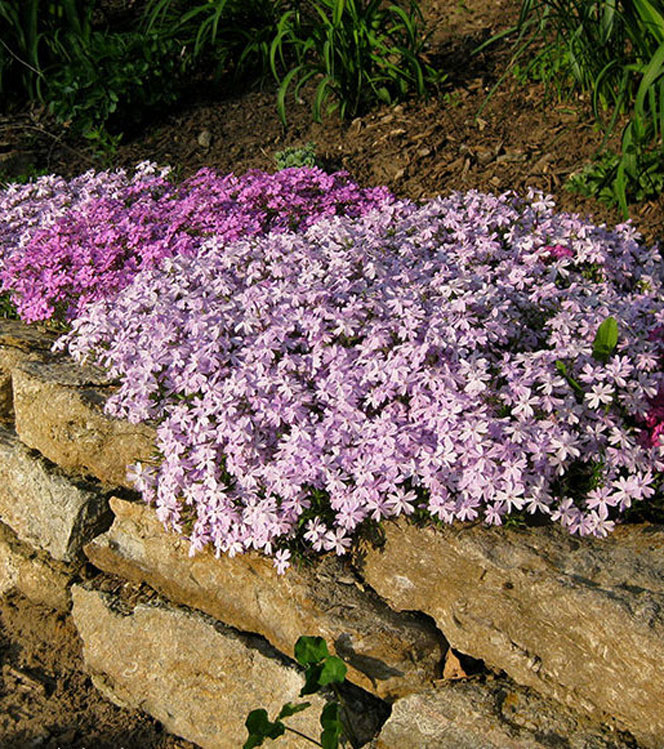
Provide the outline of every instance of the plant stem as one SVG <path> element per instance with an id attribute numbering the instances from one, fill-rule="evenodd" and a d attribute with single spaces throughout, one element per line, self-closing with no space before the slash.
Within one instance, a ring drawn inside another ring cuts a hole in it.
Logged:
<path id="1" fill-rule="evenodd" d="M 37 75 L 41 77 L 43 75 L 41 71 L 37 69 L 24 60 L 12 51 L 12 50 L 0 37 L 0 43 L 7 51 L 13 58 L 33 72 Z"/>
<path id="2" fill-rule="evenodd" d="M 86 161 L 93 166 L 97 166 L 97 162 L 89 157 L 85 154 L 62 141 L 64 134 L 64 130 L 61 134 L 57 135 L 39 127 L 28 125 L 22 125 L 21 127 L 26 130 L 30 130 L 41 134 L 51 138 L 53 142 L 48 155 L 47 160 L 49 165 L 52 152 L 54 148 L 58 143 L 65 148 L 80 158 Z"/>
<path id="3" fill-rule="evenodd" d="M 293 733 L 303 738 L 317 746 L 322 748 L 322 744 L 296 729 L 292 728 L 288 726 L 284 725 L 285 730 Z"/>

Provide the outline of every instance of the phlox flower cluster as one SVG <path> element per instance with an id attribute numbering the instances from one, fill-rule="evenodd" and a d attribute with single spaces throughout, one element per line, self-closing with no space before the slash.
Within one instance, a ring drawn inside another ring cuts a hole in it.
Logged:
<path id="1" fill-rule="evenodd" d="M 328 174 L 316 168 L 286 169 L 273 175 L 256 171 L 237 177 L 204 169 L 177 185 L 170 180 L 168 171 L 144 162 L 131 177 L 123 171 L 95 173 L 90 172 L 69 182 L 58 177 L 43 177 L 26 186 L 12 186 L 0 194 L 0 242 L 3 247 L 0 275 L 2 290 L 10 293 L 21 318 L 29 322 L 59 316 L 69 321 L 93 301 L 110 296 L 126 286 L 138 272 L 152 267 L 173 254 L 195 254 L 206 237 L 227 241 L 268 232 L 304 229 L 322 217 L 338 215 L 358 216 L 391 199 L 387 188 L 360 189 L 344 172 Z"/>
<path id="2" fill-rule="evenodd" d="M 289 565 L 289 547 L 344 554 L 365 525 L 418 511 L 444 522 L 476 520 L 499 526 L 514 512 L 546 515 L 575 534 L 603 536 L 632 504 L 649 500 L 657 488 L 664 449 L 648 429 L 649 412 L 664 383 L 662 338 L 651 333 L 664 323 L 660 253 L 642 246 L 628 223 L 610 231 L 572 215 L 555 213 L 551 199 L 535 193 L 523 202 L 510 193 L 496 197 L 472 192 L 433 200 L 421 206 L 388 201 L 363 217 L 322 219 L 301 233 L 275 233 L 229 242 L 212 235 L 194 253 L 177 255 L 142 273 L 112 301 L 101 300 L 85 308 L 61 343 L 79 360 L 94 360 L 120 379 L 121 386 L 108 402 L 108 413 L 135 421 L 158 420 L 159 463 L 133 467 L 136 485 L 166 524 L 189 536 L 192 552 L 211 543 L 218 553 L 237 554 L 253 548 L 273 555 L 280 571 Z M 611 315 L 619 322 L 618 344 L 609 357 L 595 357 L 593 346 L 598 327 Z"/>

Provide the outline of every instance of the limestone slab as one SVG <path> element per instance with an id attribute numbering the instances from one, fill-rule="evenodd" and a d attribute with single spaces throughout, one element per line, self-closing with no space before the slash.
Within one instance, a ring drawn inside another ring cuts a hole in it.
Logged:
<path id="1" fill-rule="evenodd" d="M 421 610 L 433 617 L 453 647 L 509 674 L 515 681 L 592 715 L 614 717 L 620 726 L 632 732 L 644 746 L 664 746 L 664 529 L 658 526 L 622 526 L 608 539 L 578 539 L 555 527 L 530 528 L 522 531 L 479 527 L 419 528 L 400 522 L 386 525 L 386 546 L 368 551 L 361 569 L 368 583 L 396 609 Z"/>
<path id="2" fill-rule="evenodd" d="M 110 418 L 103 413 L 103 406 L 113 386 L 100 369 L 83 367 L 69 361 L 53 362 L 29 362 L 13 371 L 13 384 L 16 431 L 23 442 L 66 470 L 94 476 L 104 483 L 132 488 L 126 477 L 127 465 L 137 461 L 149 461 L 153 453 L 155 432 L 150 426 Z"/>
<path id="3" fill-rule="evenodd" d="M 22 350 L 26 352 L 31 351 L 39 351 L 46 352 L 50 351 L 53 343 L 57 337 L 57 334 L 47 329 L 44 325 L 36 324 L 30 325 L 17 320 L 0 319 L 0 346 L 10 347 Z"/>
<path id="4" fill-rule="evenodd" d="M 189 558 L 187 541 L 163 529 L 152 508 L 113 497 L 110 503 L 116 518 L 108 532 L 94 539 L 86 548 L 86 554 L 97 567 L 138 582 L 145 582 L 171 600 L 194 607 L 240 630 L 259 633 L 279 650 L 292 656 L 295 642 L 303 634 L 322 636 L 349 665 L 348 679 L 381 697 L 390 699 L 426 688 L 440 673 L 440 664 L 447 645 L 434 625 L 411 615 L 396 613 L 359 588 L 355 580 L 336 559 L 330 558 L 312 568 L 289 569 L 285 575 L 278 576 L 270 560 L 254 555 L 215 558 L 214 554 L 204 551 Z"/>
<path id="5" fill-rule="evenodd" d="M 46 358 L 56 335 L 47 331 L 12 320 L 0 320 L 0 421 L 12 421 L 14 417 L 12 381 L 12 373 L 20 364 L 30 361 L 40 361 Z"/>
<path id="6" fill-rule="evenodd" d="M 32 548 L 20 542 L 14 533 L 4 524 L 0 523 L 0 597 L 15 592 L 19 592 L 31 600 L 62 612 L 67 611 L 71 605 L 69 586 L 77 570 L 74 566 L 58 563 L 45 556 L 37 554 Z"/>
<path id="7" fill-rule="evenodd" d="M 299 693 L 304 679 L 298 671 L 271 657 L 248 640 L 212 624 L 206 616 L 159 604 L 138 604 L 131 610 L 125 610 L 107 594 L 74 585 L 72 616 L 83 643 L 84 662 L 96 686 L 116 704 L 142 709 L 163 723 L 168 731 L 196 743 L 204 749 L 238 749 L 248 737 L 244 722 L 251 709 L 264 708 L 273 719 L 283 704 L 289 701 L 300 702 Z M 318 720 L 324 702 L 317 694 L 306 698 L 313 706 L 288 720 L 288 725 L 315 737 L 321 735 Z M 281 746 L 302 748 L 312 744 L 303 739 L 286 737 L 279 740 Z"/>
<path id="8" fill-rule="evenodd" d="M 402 698 L 393 705 L 391 715 L 373 745 L 373 749 L 501 749 L 549 749 L 555 746 L 570 749 L 629 749 L 634 746 L 633 740 L 605 727 L 592 724 L 562 707 L 544 699 L 531 690 L 520 688 L 504 679 L 482 683 L 474 681 L 444 683 L 436 689 Z"/>
<path id="9" fill-rule="evenodd" d="M 104 531 L 110 523 L 112 515 L 108 506 L 108 491 L 85 481 L 72 479 L 19 441 L 12 430 L 0 427 L 0 520 L 12 528 L 19 538 L 36 548 L 44 550 L 57 560 L 72 561 L 81 555 L 82 546 L 97 534 Z"/>

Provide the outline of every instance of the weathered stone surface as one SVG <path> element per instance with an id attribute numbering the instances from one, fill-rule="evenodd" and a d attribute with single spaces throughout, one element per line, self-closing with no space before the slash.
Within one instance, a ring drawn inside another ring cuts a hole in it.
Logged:
<path id="1" fill-rule="evenodd" d="M 254 642 L 212 623 L 207 617 L 171 607 L 151 604 L 138 604 L 132 611 L 123 610 L 106 594 L 74 585 L 72 616 L 83 642 L 84 660 L 95 684 L 105 695 L 118 704 L 142 709 L 162 722 L 169 731 L 196 743 L 205 749 L 238 749 L 247 737 L 244 721 L 251 710 L 264 707 L 272 719 L 287 701 L 297 701 L 304 680 L 299 672 L 270 656 Z M 324 702 L 316 695 L 307 697 L 313 707 L 288 719 L 288 724 L 312 736 L 320 735 L 318 717 Z M 309 743 L 297 738 L 282 737 L 279 742 L 285 747 L 304 747 Z"/>
<path id="2" fill-rule="evenodd" d="M 81 555 L 82 545 L 109 526 L 112 516 L 108 506 L 108 493 L 85 481 L 74 481 L 57 468 L 23 445 L 11 430 L 0 427 L 0 520 L 10 526 L 19 538 L 36 548 L 46 550 L 54 559 L 71 561 Z"/>
<path id="3" fill-rule="evenodd" d="M 103 404 L 112 387 L 105 375 L 96 368 L 79 366 L 67 361 L 50 363 L 30 362 L 14 370 L 13 381 L 16 431 L 23 441 L 66 470 L 92 475 L 106 483 L 132 488 L 126 477 L 127 464 L 149 460 L 154 449 L 154 430 L 148 426 L 110 418 L 103 414 Z"/>
<path id="4" fill-rule="evenodd" d="M 57 337 L 55 333 L 47 330 L 42 326 L 37 324 L 33 325 L 29 325 L 17 320 L 0 319 L 0 346 L 4 346 L 16 348 L 26 351 L 42 351 L 46 352 L 50 350 L 54 341 Z"/>
<path id="5" fill-rule="evenodd" d="M 514 679 L 571 706 L 599 716 L 610 715 L 631 732 L 646 746 L 664 746 L 664 678 L 664 529 L 657 526 L 622 526 L 608 539 L 575 539 L 557 527 L 533 528 L 523 531 L 481 528 L 418 529 L 401 522 L 388 525 L 386 547 L 368 552 L 361 569 L 368 583 L 396 609 L 420 610 L 432 615 L 454 648 L 484 661 L 494 669 L 503 669 Z"/>
<path id="6" fill-rule="evenodd" d="M 10 422 L 14 420 L 12 377 L 12 372 L 18 365 L 27 361 L 34 357 L 34 355 L 16 348 L 0 346 L 0 420 Z"/>
<path id="7" fill-rule="evenodd" d="M 633 742 L 622 739 L 618 733 L 599 726 L 592 726 L 587 721 L 529 690 L 515 686 L 506 680 L 484 683 L 472 682 L 456 682 L 443 684 L 440 688 L 400 699 L 393 706 L 391 715 L 373 745 L 374 749 L 504 749 L 549 749 L 554 746 L 569 749 L 626 749 L 633 746 Z"/>
<path id="8" fill-rule="evenodd" d="M 152 508 L 113 497 L 110 502 L 116 517 L 109 531 L 86 546 L 86 553 L 95 566 L 135 581 L 145 582 L 171 600 L 197 608 L 238 629 L 261 634 L 280 651 L 292 655 L 295 643 L 301 634 L 321 635 L 349 665 L 348 679 L 382 697 L 392 698 L 426 688 L 440 673 L 440 663 L 447 645 L 436 628 L 409 615 L 398 614 L 357 588 L 354 580 L 336 559 L 328 559 L 314 569 L 292 569 L 282 576 L 278 576 L 270 561 L 254 555 L 218 559 L 206 551 L 189 558 L 187 541 L 163 529 Z"/>
<path id="9" fill-rule="evenodd" d="M 0 523 L 0 596 L 18 591 L 34 602 L 39 603 L 62 612 L 69 610 L 71 600 L 69 586 L 76 572 L 75 566 L 62 564 L 38 554 L 30 547 L 20 542 L 14 533 L 4 524 Z"/>
<path id="10" fill-rule="evenodd" d="M 14 417 L 13 404 L 12 373 L 16 367 L 25 362 L 42 360 L 47 356 L 55 337 L 54 335 L 16 321 L 8 320 L 0 320 L 0 420 L 7 421 L 12 421 Z"/>

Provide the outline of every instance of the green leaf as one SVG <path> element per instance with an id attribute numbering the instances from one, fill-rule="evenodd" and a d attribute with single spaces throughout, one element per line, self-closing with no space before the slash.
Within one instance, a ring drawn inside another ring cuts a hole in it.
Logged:
<path id="1" fill-rule="evenodd" d="M 618 339 L 618 325 L 616 320 L 613 316 L 609 316 L 598 328 L 593 344 L 593 357 L 597 360 L 603 362 L 607 361 L 616 348 Z"/>
<path id="2" fill-rule="evenodd" d="M 253 747 L 260 746 L 265 738 L 275 739 L 284 734 L 285 730 L 284 724 L 279 721 L 271 722 L 268 717 L 267 711 L 263 709 L 258 709 L 250 712 L 244 724 L 249 732 L 249 736 L 242 749 L 253 749 Z"/>
<path id="3" fill-rule="evenodd" d="M 322 664 L 312 664 L 306 669 L 305 676 L 305 683 L 300 692 L 300 697 L 310 694 L 312 694 L 318 691 L 320 687 L 320 676 L 323 668 Z"/>
<path id="4" fill-rule="evenodd" d="M 391 104 L 391 97 L 389 92 L 387 88 L 383 86 L 377 89 L 377 95 L 380 100 L 387 104 Z"/>
<path id="5" fill-rule="evenodd" d="M 346 677 L 347 668 L 343 661 L 339 658 L 335 656 L 330 656 L 325 659 L 319 679 L 319 684 L 323 686 L 334 683 L 342 683 Z"/>
<path id="6" fill-rule="evenodd" d="M 320 718 L 320 723 L 323 728 L 333 725 L 340 720 L 340 704 L 337 702 L 330 702 L 323 708 Z"/>
<path id="7" fill-rule="evenodd" d="M 278 720 L 289 717 L 306 709 L 312 704 L 308 702 L 297 704 L 291 702 L 286 704 L 282 707 L 277 719 Z"/>
<path id="8" fill-rule="evenodd" d="M 634 5 L 639 15 L 643 20 L 646 27 L 660 42 L 664 40 L 664 14 L 659 11 L 649 0 L 634 0 Z"/>
<path id="9" fill-rule="evenodd" d="M 344 12 L 345 0 L 335 0 L 333 7 L 333 23 L 335 26 L 339 25 Z"/>
<path id="10" fill-rule="evenodd" d="M 300 66 L 299 66 L 289 71 L 282 81 L 281 81 L 277 97 L 277 108 L 279 116 L 284 126 L 286 122 L 285 97 L 290 84 L 295 77 L 300 74 Z"/>
<path id="11" fill-rule="evenodd" d="M 251 734 L 248 738 L 243 745 L 243 749 L 254 749 L 254 747 L 261 746 L 263 742 L 264 738 L 257 735 Z"/>
<path id="12" fill-rule="evenodd" d="M 565 379 L 572 388 L 575 393 L 579 398 L 583 399 L 584 395 L 584 391 L 580 384 L 573 378 L 568 374 L 567 368 L 564 362 L 560 360 L 556 360 L 555 365 L 557 370 Z"/>
<path id="13" fill-rule="evenodd" d="M 320 637 L 302 636 L 297 640 L 294 650 L 296 659 L 300 664 L 306 666 L 310 664 L 320 663 L 325 658 L 329 656 L 329 652 L 324 638 Z"/>
<path id="14" fill-rule="evenodd" d="M 321 743 L 324 749 L 337 749 L 340 740 L 343 734 L 343 726 L 340 719 L 340 707 L 339 703 L 333 702 L 326 705 L 321 714 L 320 721 L 323 730 L 321 734 Z"/>

